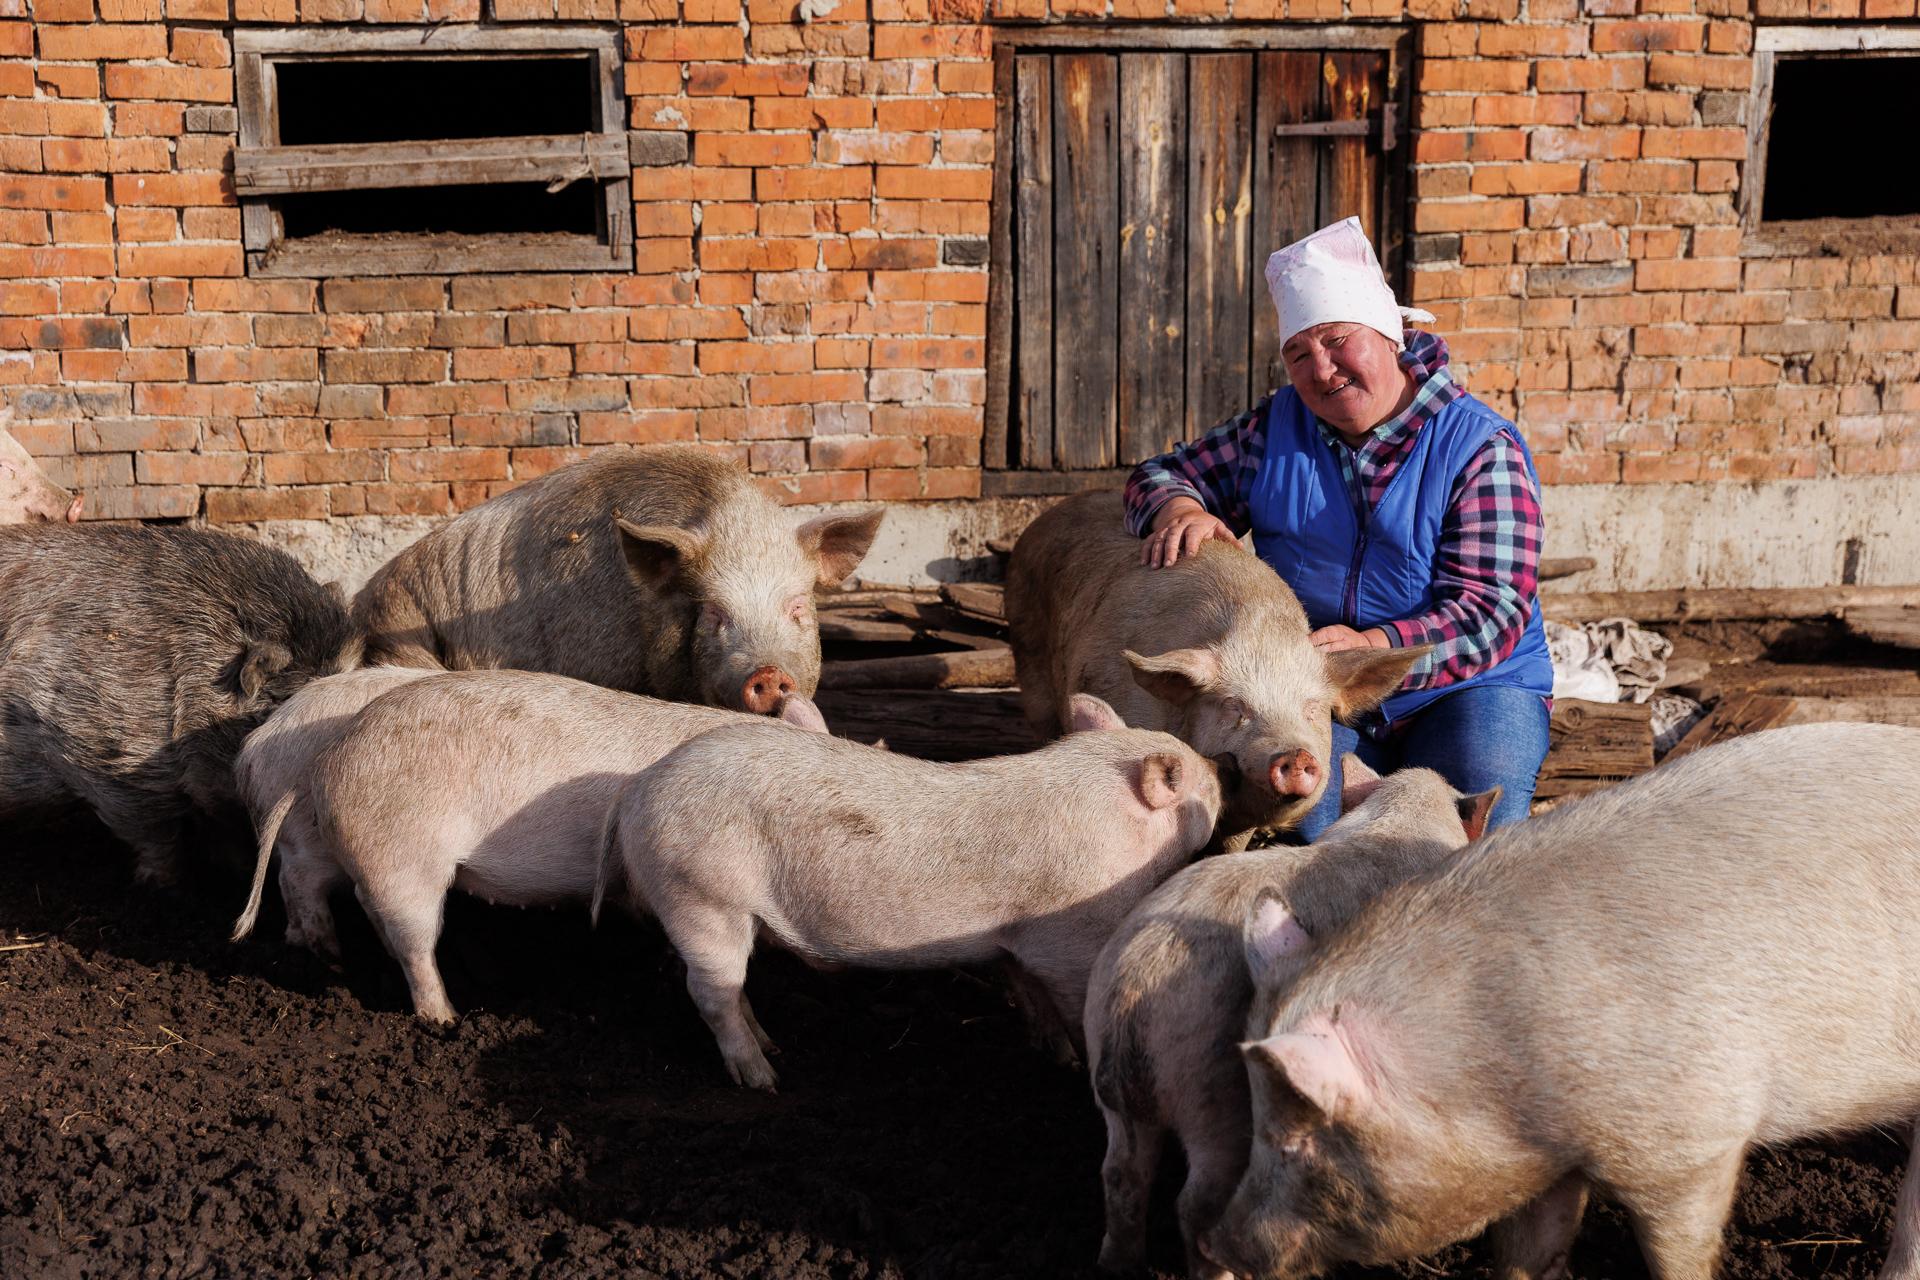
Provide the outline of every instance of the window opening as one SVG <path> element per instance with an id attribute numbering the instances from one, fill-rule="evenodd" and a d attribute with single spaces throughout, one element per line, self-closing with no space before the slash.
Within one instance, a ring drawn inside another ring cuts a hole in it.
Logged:
<path id="1" fill-rule="evenodd" d="M 413 141 L 592 132 L 598 129 L 591 60 L 578 57 L 563 59 L 529 58 L 457 59 L 332 59 L 285 63 L 277 69 L 280 145 Z"/>
<path id="2" fill-rule="evenodd" d="M 1849 119 L 1904 119 L 1913 99 L 1913 76 L 1920 71 L 1920 62 L 1910 57 L 1813 59 L 1780 57 L 1775 65 L 1761 218 L 1770 221 L 1835 217 L 1854 218 L 1920 214 L 1920 186 L 1906 165 L 1888 160 L 1883 133 L 1850 126 Z"/>

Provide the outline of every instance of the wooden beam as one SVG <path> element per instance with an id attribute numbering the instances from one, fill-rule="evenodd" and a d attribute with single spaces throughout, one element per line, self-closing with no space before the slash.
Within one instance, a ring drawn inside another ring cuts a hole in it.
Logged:
<path id="1" fill-rule="evenodd" d="M 1849 632 L 1873 643 L 1920 651 L 1920 608 L 1865 608 L 1849 609 L 1843 616 L 1843 623 Z"/>
<path id="2" fill-rule="evenodd" d="M 1015 62 L 1012 48 L 994 48 L 993 81 L 996 121 L 990 212 L 987 332 L 987 383 L 982 446 L 982 468 L 999 469 L 1009 465 L 1008 436 L 1014 343 L 1013 254 L 1014 219 L 1013 174 L 1015 123 Z"/>
<path id="3" fill-rule="evenodd" d="M 1542 606 L 1548 620 L 1579 624 L 1622 615 L 1642 623 L 1655 622 L 1799 619 L 1831 616 L 1848 609 L 1872 607 L 1920 607 L 1920 585 L 1753 589 L 1709 589 L 1631 592 L 1541 592 Z"/>
<path id="4" fill-rule="evenodd" d="M 1014 664 L 1010 649 L 1003 644 L 990 649 L 964 650 L 943 653 L 822 663 L 820 690 L 881 689 L 944 689 L 964 687 L 1010 687 L 1015 683 Z"/>
<path id="5" fill-rule="evenodd" d="M 1120 488 L 1125 484 L 1130 472 L 1130 467 L 1089 471 L 1016 471 L 986 472 L 982 477 L 982 497 L 1012 496 L 1039 496 L 1077 493 L 1095 489 Z"/>
<path id="6" fill-rule="evenodd" d="M 411 26 L 380 29 L 321 27 L 286 30 L 240 28 L 232 34 L 235 54 L 253 53 L 292 56 L 382 53 L 411 56 L 457 53 L 599 52 L 618 59 L 622 37 L 618 31 L 586 26 L 520 26 L 494 29 L 453 23 L 425 28 Z"/>
<path id="7" fill-rule="evenodd" d="M 1052 23 L 1040 26 L 995 23 L 993 31 L 994 42 L 1024 49 L 1056 48 L 1082 50 L 1142 51 L 1146 50 L 1375 49 L 1398 48 L 1408 45 L 1410 33 L 1402 27 L 1302 23 L 1294 27 L 1262 24 L 1239 27 L 1212 24 L 1188 26 L 1149 26 L 1142 24 L 1093 25 Z"/>
<path id="8" fill-rule="evenodd" d="M 472 235 L 433 234 L 414 237 L 331 235 L 279 242 L 262 252 L 248 252 L 249 275 L 259 277 L 321 277 L 342 275 L 431 274 L 490 271 L 526 272 L 631 270 L 631 260 L 622 263 L 610 246 L 589 235 L 560 233 Z"/>
<path id="9" fill-rule="evenodd" d="M 476 139 L 239 148 L 234 153 L 234 190 L 242 198 L 313 192 L 610 179 L 630 174 L 627 138 L 624 133 L 549 135 Z"/>

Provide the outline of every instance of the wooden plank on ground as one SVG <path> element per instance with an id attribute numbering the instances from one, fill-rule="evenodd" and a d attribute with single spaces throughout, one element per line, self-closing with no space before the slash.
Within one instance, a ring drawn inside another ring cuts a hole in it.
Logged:
<path id="1" fill-rule="evenodd" d="M 941 598 L 961 613 L 982 620 L 1005 624 L 1005 588 L 999 584 L 977 583 L 953 583 L 943 585 L 940 589 Z"/>
<path id="2" fill-rule="evenodd" d="M 1131 465 L 1166 451 L 1184 432 L 1186 345 L 1186 57 L 1178 53 L 1130 53 L 1119 55 L 1119 277 L 1117 462 Z"/>
<path id="3" fill-rule="evenodd" d="M 1759 661 L 1710 665 L 1706 674 L 1672 681 L 1674 687 L 1696 691 L 1691 696 L 1719 698 L 1748 694 L 1802 697 L 1920 696 L 1920 673 L 1910 669 L 1822 663 L 1788 663 Z"/>
<path id="4" fill-rule="evenodd" d="M 1114 54 L 1061 54 L 1054 59 L 1054 423 L 1055 465 L 1064 471 L 1115 467 L 1119 241 L 1118 160 L 1118 59 Z"/>
<path id="5" fill-rule="evenodd" d="M 1539 777 L 1535 798 L 1544 800 L 1578 793 L 1646 772 L 1654 766 L 1650 710 L 1646 704 L 1589 702 L 1575 699 L 1556 699 L 1550 723 L 1550 748 Z"/>
<path id="6" fill-rule="evenodd" d="M 1920 608 L 1869 607 L 1847 610 L 1842 616 L 1842 623 L 1849 632 L 1873 643 L 1920 651 Z"/>
<path id="7" fill-rule="evenodd" d="M 1195 54 L 1189 60 L 1188 163 L 1187 185 L 1186 376 L 1184 439 L 1193 439 L 1248 407 L 1252 309 L 1258 299 L 1259 274 L 1250 240 L 1253 197 L 1254 58 L 1247 54 Z"/>
<path id="8" fill-rule="evenodd" d="M 931 759 L 960 760 L 1027 751 L 1040 745 L 1026 722 L 1018 693 L 999 691 L 947 690 L 838 691 L 823 689 L 814 698 L 834 735 L 870 743 L 882 738 L 894 752 Z"/>
<path id="9" fill-rule="evenodd" d="M 1548 619 L 1573 624 L 1622 615 L 1640 622 L 1711 621 L 1815 618 L 1861 608 L 1884 607 L 1920 607 L 1920 585 L 1750 589 L 1706 589 L 1630 592 L 1542 592 L 1543 612 Z"/>
<path id="10" fill-rule="evenodd" d="M 1319 227 L 1356 215 L 1371 240 L 1379 231 L 1377 165 L 1365 134 L 1333 137 L 1322 150 L 1324 169 L 1319 192 Z M 1377 107 L 1384 88 L 1384 55 L 1377 52 L 1328 53 L 1323 67 L 1329 118 L 1335 121 L 1364 121 Z"/>
<path id="11" fill-rule="evenodd" d="M 1592 569 L 1596 566 L 1596 560 L 1592 557 L 1566 557 L 1562 558 L 1542 558 L 1539 562 L 1537 577 L 1540 582 L 1548 581 Z"/>
<path id="12" fill-rule="evenodd" d="M 1702 748 L 1724 740 L 1786 724 L 1796 699 L 1765 695 L 1751 694 L 1726 697 L 1692 728 L 1668 753 L 1664 761 L 1680 759 Z"/>
<path id="13" fill-rule="evenodd" d="M 1792 706 L 1781 723 L 1787 725 L 1836 722 L 1869 723 L 1913 727 L 1920 727 L 1920 697 L 1895 697 L 1816 698 L 1791 698 Z"/>
<path id="14" fill-rule="evenodd" d="M 828 662 L 822 664 L 820 689 L 901 689 L 1002 688 L 1014 685 L 1014 665 L 1010 649 L 1003 644 L 990 649 Z"/>
<path id="15" fill-rule="evenodd" d="M 1324 144 L 1311 137 L 1274 135 L 1275 126 L 1321 120 L 1321 54 L 1314 52 L 1269 52 L 1258 55 L 1255 86 L 1256 98 L 1254 140 L 1254 204 L 1250 243 L 1259 258 L 1316 230 L 1318 178 L 1317 147 Z M 1287 383 L 1279 353 L 1278 320 L 1265 288 L 1258 288 L 1251 299 L 1252 341 L 1247 406 L 1253 405 L 1269 391 Z"/>
<path id="16" fill-rule="evenodd" d="M 1053 466 L 1053 254 L 1054 218 L 1051 57 L 1042 53 L 1016 59 L 1014 285 L 1016 325 L 1015 388 L 1010 429 L 1016 443 L 1016 466 L 1045 470 Z"/>

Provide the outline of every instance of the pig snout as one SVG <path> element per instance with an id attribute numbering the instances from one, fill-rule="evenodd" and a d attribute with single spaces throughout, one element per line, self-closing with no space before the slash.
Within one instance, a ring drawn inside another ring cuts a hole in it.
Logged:
<path id="1" fill-rule="evenodd" d="M 1277 795 L 1303 797 L 1311 795 L 1325 777 L 1323 767 L 1310 751 L 1303 748 L 1276 755 L 1269 764 L 1269 779 L 1272 790 Z"/>
<path id="2" fill-rule="evenodd" d="M 784 699 L 795 690 L 796 684 L 792 677 L 775 665 L 765 665 L 753 672 L 746 680 L 741 691 L 741 705 L 747 711 L 754 714 L 772 714 L 780 707 Z"/>

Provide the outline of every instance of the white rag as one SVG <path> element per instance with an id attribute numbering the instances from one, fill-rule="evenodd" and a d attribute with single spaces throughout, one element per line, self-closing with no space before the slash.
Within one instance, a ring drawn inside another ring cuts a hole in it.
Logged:
<path id="1" fill-rule="evenodd" d="M 1321 229 L 1273 253 L 1266 264 L 1265 277 L 1277 311 L 1282 345 L 1303 330 L 1329 322 L 1359 323 L 1377 331 L 1401 348 L 1405 345 L 1404 326 L 1407 322 L 1432 323 L 1436 318 L 1428 311 L 1400 307 L 1386 280 L 1374 250 L 1357 217 L 1350 217 Z"/>

